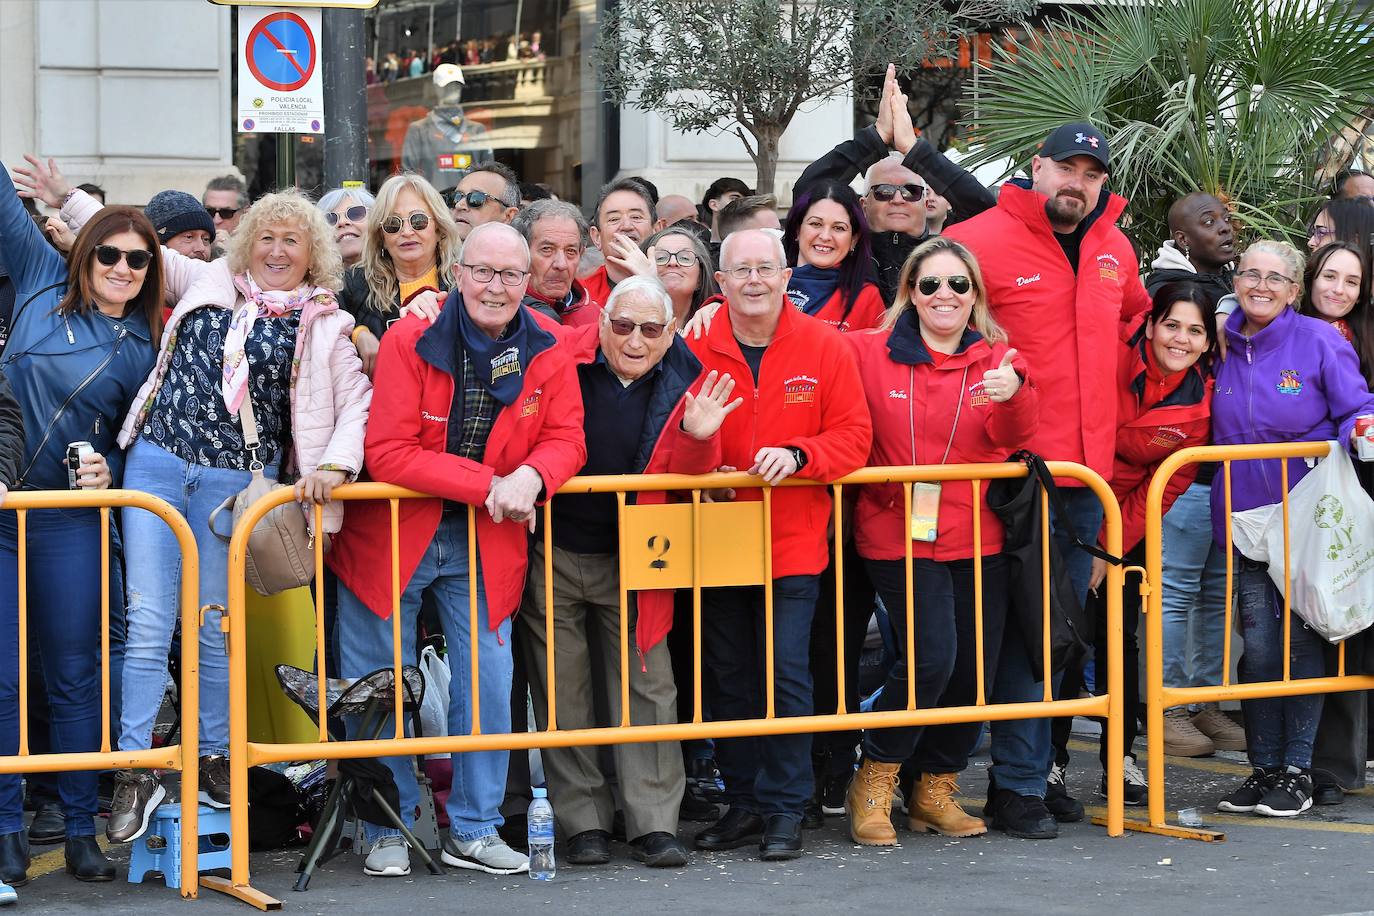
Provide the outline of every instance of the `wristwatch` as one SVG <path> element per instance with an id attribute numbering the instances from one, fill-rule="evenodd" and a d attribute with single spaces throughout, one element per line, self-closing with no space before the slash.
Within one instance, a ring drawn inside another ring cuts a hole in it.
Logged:
<path id="1" fill-rule="evenodd" d="M 807 465 L 807 457 L 804 451 L 798 447 L 794 446 L 784 446 L 793 456 L 797 466 L 796 470 L 799 471 Z"/>

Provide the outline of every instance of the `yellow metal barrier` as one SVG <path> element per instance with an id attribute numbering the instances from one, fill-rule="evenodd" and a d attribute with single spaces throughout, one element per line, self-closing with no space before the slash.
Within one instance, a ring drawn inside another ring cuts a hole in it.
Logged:
<path id="1" fill-rule="evenodd" d="M 977 704 L 963 707 L 921 708 L 917 706 L 912 586 L 908 561 L 906 657 L 910 674 L 906 710 L 862 713 L 845 710 L 845 664 L 837 664 L 837 713 L 783 718 L 774 716 L 771 526 L 772 489 L 745 473 L 573 478 L 557 494 L 616 493 L 621 526 L 620 624 L 621 720 L 618 726 L 570 730 L 557 728 L 554 650 L 551 505 L 544 506 L 548 706 L 546 731 L 483 735 L 480 724 L 477 641 L 471 640 L 472 735 L 404 738 L 401 691 L 395 690 L 394 738 L 330 742 L 324 709 L 320 710 L 318 743 L 270 744 L 249 742 L 246 705 L 245 564 L 248 532 L 267 512 L 291 499 L 291 490 L 282 487 L 247 508 L 231 541 L 228 570 L 233 860 L 231 879 L 205 877 L 201 883 L 267 910 L 281 904 L 249 883 L 247 773 L 250 766 L 276 762 L 559 747 L 787 734 L 1066 716 L 1088 716 L 1106 719 L 1108 814 L 1102 822 L 1112 837 L 1121 835 L 1123 818 L 1122 569 L 1109 565 L 1107 578 L 1109 662 L 1105 695 L 1054 701 L 1048 677 L 1041 702 L 987 704 L 983 658 L 981 520 L 982 487 L 989 480 L 1026 477 L 1028 469 L 1020 463 L 864 468 L 833 483 L 835 537 L 843 530 L 843 487 L 869 484 L 902 483 L 909 516 L 913 481 L 967 482 L 972 488 L 977 658 Z M 689 723 L 630 726 L 628 592 L 652 588 L 690 588 L 693 596 L 693 719 Z M 704 721 L 702 713 L 701 642 L 702 587 L 761 584 L 765 600 L 766 716 L 760 720 Z M 361 483 L 336 488 L 334 500 L 386 500 L 390 502 L 393 657 L 397 683 L 401 683 L 399 535 L 399 500 L 434 497 L 383 484 Z M 1075 480 L 1094 492 L 1103 505 L 1107 551 L 1121 553 L 1121 510 L 1108 485 L 1094 472 L 1077 464 L 1048 462 L 1055 478 Z M 322 552 L 316 547 L 319 696 L 325 695 Z M 647 491 L 690 493 L 689 504 L 627 505 L 626 494 Z M 721 488 L 762 489 L 761 501 L 718 503 L 702 498 L 705 492 Z M 838 655 L 843 658 L 843 549 L 835 545 Z M 1050 670 L 1049 575 L 1045 575 L 1043 668 Z M 1043 563 L 1047 563 L 1050 538 L 1048 496 L 1042 492 Z M 469 563 L 476 562 L 475 508 L 469 507 Z M 470 589 L 470 633 L 480 625 L 475 589 Z M 781 486 L 821 486 L 811 481 L 787 480 Z M 322 523 L 320 507 L 315 508 L 315 524 Z"/>
<path id="2" fill-rule="evenodd" d="M 199 597 L 199 558 L 194 536 L 186 520 L 163 500 L 139 491 L 111 489 L 72 491 L 11 491 L 4 497 L 3 510 L 16 512 L 18 529 L 19 747 L 17 756 L 0 757 L 0 773 L 22 773 L 80 771 L 120 768 L 180 770 L 182 818 L 180 894 L 188 899 L 197 897 L 198 857 L 198 821 Z M 99 752 L 33 755 L 28 751 L 27 690 L 27 599 L 26 546 L 27 514 L 34 510 L 99 508 L 101 535 L 101 576 L 103 583 L 101 609 L 101 747 Z M 110 647 L 109 642 L 110 510 L 116 508 L 138 508 L 160 517 L 176 536 L 181 556 L 182 653 L 179 692 L 182 719 L 179 744 L 141 751 L 114 751 L 110 744 Z"/>
<path id="3" fill-rule="evenodd" d="M 1146 533 L 1147 580 L 1155 585 L 1147 596 L 1147 676 L 1146 685 L 1149 804 L 1149 823 L 1126 822 L 1129 829 L 1211 841 L 1225 838 L 1218 832 L 1167 824 L 1164 783 L 1164 712 L 1168 708 L 1189 703 L 1214 702 L 1374 689 L 1374 675 L 1345 675 L 1345 643 L 1338 646 L 1338 675 L 1330 677 L 1291 679 L 1289 669 L 1292 616 L 1287 461 L 1281 465 L 1285 548 L 1284 629 L 1283 680 L 1233 685 L 1231 675 L 1234 581 L 1234 556 L 1231 515 L 1231 471 L 1233 462 L 1246 460 L 1325 458 L 1330 452 L 1326 441 L 1230 446 L 1213 446 L 1182 449 L 1165 459 L 1152 479 L 1147 498 Z M 1162 563 L 1162 498 L 1170 479 L 1185 465 L 1220 461 L 1221 468 L 1212 485 L 1225 487 L 1226 535 L 1226 589 L 1222 684 L 1185 688 L 1169 687 L 1163 684 Z"/>

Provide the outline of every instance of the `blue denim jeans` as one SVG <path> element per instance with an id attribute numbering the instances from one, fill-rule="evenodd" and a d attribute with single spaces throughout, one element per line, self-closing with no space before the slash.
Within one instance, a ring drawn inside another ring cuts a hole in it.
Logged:
<path id="1" fill-rule="evenodd" d="M 1324 698 L 1322 694 L 1243 700 L 1248 754 L 1253 767 L 1293 766 L 1302 769 L 1311 768 L 1313 747 Z M 1248 683 L 1282 680 L 1283 674 L 1283 595 L 1275 588 L 1265 565 L 1236 555 L 1238 605 L 1244 649 L 1239 665 L 1239 682 Z M 1293 612 L 1290 631 L 1290 675 L 1294 680 L 1325 675 L 1324 640 Z"/>
<path id="2" fill-rule="evenodd" d="M 168 682 L 168 651 L 180 624 L 181 556 L 175 536 L 162 520 L 146 510 L 126 508 L 121 516 L 126 555 L 127 624 L 120 750 L 149 749 L 153 728 Z M 193 465 L 156 445 L 138 439 L 128 453 L 124 477 L 124 488 L 140 490 L 165 500 L 186 519 L 194 535 L 199 555 L 199 606 L 227 604 L 228 545 L 209 530 L 209 516 L 215 508 L 249 484 L 250 472 Z M 199 736 L 200 755 L 227 754 L 229 737 L 227 654 L 218 611 L 205 613 L 199 640 L 200 689 Z M 229 533 L 228 510 L 218 520 L 222 533 Z M 264 474 L 275 479 L 276 467 L 268 467 Z"/>
<path id="3" fill-rule="evenodd" d="M 401 597 L 402 664 L 415 665 L 416 630 L 422 594 L 430 589 L 437 600 L 451 673 L 448 721 L 449 735 L 464 735 L 472 733 L 471 685 L 470 580 L 466 512 L 446 514 Z M 452 755 L 452 786 L 446 805 L 452 836 L 463 842 L 495 834 L 503 822 L 500 809 L 505 791 L 509 753 L 505 751 L 456 753 Z M 471 567 L 477 572 L 478 650 L 481 731 L 485 734 L 509 733 L 511 726 L 512 651 L 510 618 L 493 631 L 488 625 L 487 601 L 476 557 Z M 340 581 L 338 587 L 338 617 L 336 628 L 342 677 L 356 678 L 393 665 L 393 622 L 376 615 Z M 412 757 L 398 756 L 381 758 L 396 779 L 403 822 L 412 825 L 419 799 Z M 398 831 L 365 822 L 368 843 Z M 380 733 L 383 738 L 395 735 L 390 717 Z M 358 721 L 348 721 L 349 738 L 357 737 Z"/>
<path id="4" fill-rule="evenodd" d="M 1225 622 L 1225 550 L 1214 542 L 1211 522 L 1211 485 L 1194 483 L 1180 495 L 1163 519 L 1161 600 L 1162 608 L 1164 684 L 1169 687 L 1213 686 L 1221 684 Z"/>
<path id="5" fill-rule="evenodd" d="M 702 626 L 703 677 L 715 721 L 763 718 L 766 711 L 766 683 L 764 594 L 761 586 L 714 588 L 703 593 Z M 732 806 L 764 816 L 783 814 L 800 818 L 814 790 L 810 734 L 722 739 L 716 741 L 716 760 L 725 784 L 724 800 Z M 774 709 L 776 717 L 811 715 L 813 710 L 812 681 L 809 666 L 809 642 L 820 582 L 817 574 L 780 577 L 773 581 Z"/>
<path id="6" fill-rule="evenodd" d="M 30 511 L 27 516 L 27 637 L 36 644 L 43 666 L 49 709 L 49 748 L 52 753 L 99 752 L 101 723 L 100 646 L 101 569 L 99 515 L 95 509 Z M 18 560 L 17 515 L 12 512 L 0 512 L 0 755 L 18 753 Z M 97 805 L 97 775 L 95 771 L 59 773 L 57 782 L 69 836 L 92 836 Z M 22 781 L 19 773 L 0 775 L 0 835 L 23 830 Z"/>
<path id="7" fill-rule="evenodd" d="M 1050 719 L 997 720 L 991 724 L 992 777 L 998 789 L 1006 789 L 1020 795 L 1042 797 L 1053 754 Z M 994 704 L 1043 700 L 1044 683 L 1035 681 L 1023 636 L 1014 621 L 1008 620 L 991 699 Z M 1080 538 L 1087 543 L 1094 543 L 1103 519 L 1103 508 L 1095 493 L 1083 487 L 1060 487 L 1067 517 Z M 1074 546 L 1057 514 L 1052 512 L 1051 520 L 1052 534 L 1079 600 L 1085 601 L 1091 571 L 1092 555 Z"/>

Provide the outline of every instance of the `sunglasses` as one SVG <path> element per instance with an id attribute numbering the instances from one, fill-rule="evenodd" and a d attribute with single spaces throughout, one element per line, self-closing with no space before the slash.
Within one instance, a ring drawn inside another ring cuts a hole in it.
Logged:
<path id="1" fill-rule="evenodd" d="M 913 202 L 921 199 L 925 193 L 925 186 L 918 184 L 909 184 L 899 185 L 887 183 L 873 185 L 869 192 L 875 199 L 881 202 L 890 202 L 900 193 L 904 201 Z"/>
<path id="2" fill-rule="evenodd" d="M 104 266 L 113 267 L 118 264 L 122 257 L 132 270 L 143 270 L 149 265 L 153 256 L 152 252 L 144 249 L 136 249 L 126 251 L 111 245 L 100 245 L 95 248 L 96 259 Z"/>
<path id="3" fill-rule="evenodd" d="M 961 295 L 967 293 L 971 287 L 971 281 L 969 277 L 964 275 L 950 275 L 948 276 L 928 276 L 922 277 L 914 284 L 916 288 L 922 295 L 929 296 L 934 295 L 945 282 L 953 293 Z"/>
<path id="4" fill-rule="evenodd" d="M 497 199 L 481 190 L 474 190 L 464 193 L 459 192 L 455 189 L 445 193 L 448 206 L 455 207 L 460 200 L 465 202 L 468 209 L 479 209 L 489 201 Z"/>
<path id="5" fill-rule="evenodd" d="M 240 208 L 228 208 L 230 207 L 216 208 L 206 206 L 206 211 L 212 218 L 217 216 L 222 220 L 230 220 L 240 212 Z"/>
<path id="6" fill-rule="evenodd" d="M 429 224 L 430 218 L 426 213 L 416 212 L 405 218 L 395 215 L 388 216 L 381 221 L 381 227 L 387 234 L 395 234 L 400 232 L 407 221 L 415 232 L 422 232 Z"/>
<path id="7" fill-rule="evenodd" d="M 365 217 L 368 211 L 368 207 L 361 205 L 349 207 L 343 214 L 350 221 L 356 223 L 361 222 Z M 340 215 L 336 212 L 332 211 L 325 214 L 325 219 L 328 225 L 332 226 L 336 226 L 340 220 Z"/>
<path id="8" fill-rule="evenodd" d="M 610 318 L 609 324 L 613 332 L 618 336 L 626 337 L 631 335 L 635 329 L 639 329 L 645 339 L 658 339 L 664 332 L 666 325 L 662 323 L 652 322 L 636 323 L 627 319 L 619 318 Z"/>

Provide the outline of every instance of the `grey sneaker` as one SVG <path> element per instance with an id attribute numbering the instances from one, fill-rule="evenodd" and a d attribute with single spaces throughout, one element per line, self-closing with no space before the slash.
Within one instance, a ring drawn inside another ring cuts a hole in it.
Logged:
<path id="1" fill-rule="evenodd" d="M 484 836 L 468 842 L 456 840 L 451 833 L 444 838 L 441 858 L 444 863 L 458 867 L 483 871 L 491 874 L 506 875 L 528 871 L 528 857 L 511 849 L 498 835 Z"/>
<path id="2" fill-rule="evenodd" d="M 399 877 L 409 875 L 411 870 L 408 845 L 401 835 L 389 835 L 380 838 L 364 861 L 363 871 L 365 875 L 381 877 Z"/>
<path id="3" fill-rule="evenodd" d="M 229 763 L 228 758 L 222 755 L 207 755 L 199 758 L 199 787 L 198 798 L 201 803 L 220 809 L 229 809 L 231 800 Z"/>
<path id="4" fill-rule="evenodd" d="M 107 837 L 111 842 L 120 843 L 131 841 L 141 836 L 147 829 L 153 813 L 165 798 L 166 793 L 155 773 L 144 771 L 121 771 L 117 784 L 107 825 Z"/>

